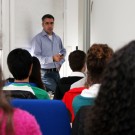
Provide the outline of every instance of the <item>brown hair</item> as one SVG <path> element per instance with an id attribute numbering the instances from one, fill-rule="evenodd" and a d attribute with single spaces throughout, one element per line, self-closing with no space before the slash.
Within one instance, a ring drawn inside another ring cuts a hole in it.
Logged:
<path id="1" fill-rule="evenodd" d="M 84 123 L 83 128 L 82 126 L 85 135 L 134 135 L 135 133 L 135 128 L 134 130 L 135 124 L 135 82 L 134 84 L 135 76 L 135 40 L 130 42 L 119 50 L 115 52 L 112 58 L 109 62 L 106 69 L 105 69 L 99 92 L 97 97 L 95 100 L 94 106 L 88 110 L 86 114 L 85 113 Z"/>
<path id="2" fill-rule="evenodd" d="M 87 53 L 87 62 L 86 60 L 88 73 L 87 81 L 88 85 L 90 85 L 96 83 L 100 83 L 102 75 L 103 72 L 108 62 L 112 56 L 113 52 L 113 51 L 110 47 L 109 48 L 107 44 L 93 44 L 90 48 Z"/>
<path id="3" fill-rule="evenodd" d="M 69 62 L 69 65 L 73 72 L 74 71 L 81 71 L 85 64 L 86 60 L 86 55 L 84 51 L 80 50 L 76 50 L 70 53 L 68 58 Z"/>
<path id="4" fill-rule="evenodd" d="M 3 77 L 1 68 L 0 66 L 0 110 L 3 112 L 0 118 L 0 134 L 2 134 L 2 127 L 4 119 L 6 119 L 6 130 L 5 128 L 6 135 L 13 135 L 14 131 L 13 130 L 13 125 L 12 121 L 13 109 L 11 105 L 10 105 L 8 101 L 4 95 L 2 91 L 2 88 L 4 84 L 4 81 L 2 79 L 2 75 Z"/>

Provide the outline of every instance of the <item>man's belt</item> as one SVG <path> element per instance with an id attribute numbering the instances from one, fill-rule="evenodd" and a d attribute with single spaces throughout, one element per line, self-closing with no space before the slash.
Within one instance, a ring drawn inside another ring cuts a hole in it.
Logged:
<path id="1" fill-rule="evenodd" d="M 58 69 L 56 68 L 52 68 L 50 69 L 41 69 L 49 72 L 58 71 Z"/>

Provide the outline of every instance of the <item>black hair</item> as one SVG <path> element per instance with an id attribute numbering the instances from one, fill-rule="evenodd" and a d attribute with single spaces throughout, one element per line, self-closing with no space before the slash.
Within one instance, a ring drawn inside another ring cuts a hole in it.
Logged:
<path id="1" fill-rule="evenodd" d="M 7 62 L 10 73 L 11 72 L 13 76 L 16 80 L 22 80 L 26 79 L 29 75 L 30 69 L 32 65 L 32 57 L 28 51 L 24 49 L 18 48 L 13 50 L 9 53 L 9 54 L 7 58 Z"/>
<path id="2" fill-rule="evenodd" d="M 69 65 L 73 72 L 74 71 L 81 71 L 85 64 L 86 60 L 86 55 L 84 51 L 78 50 L 76 50 L 70 53 L 68 59 L 69 61 Z"/>
<path id="3" fill-rule="evenodd" d="M 54 21 L 54 17 L 53 16 L 49 14 L 46 14 L 41 18 L 43 22 L 46 18 L 48 18 L 53 19 Z"/>
<path id="4" fill-rule="evenodd" d="M 45 87 L 41 79 L 41 71 L 40 73 L 41 69 L 41 66 L 39 61 L 37 57 L 33 56 L 32 58 L 33 62 L 33 66 L 31 74 L 29 78 L 29 82 L 36 83 L 37 87 L 42 88 L 40 89 L 45 89 Z"/>

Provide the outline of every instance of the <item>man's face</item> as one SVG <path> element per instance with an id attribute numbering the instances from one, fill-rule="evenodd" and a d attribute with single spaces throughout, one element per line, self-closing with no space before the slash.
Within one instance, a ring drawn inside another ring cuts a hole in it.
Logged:
<path id="1" fill-rule="evenodd" d="M 54 24 L 54 20 L 51 18 L 48 18 L 44 19 L 44 21 L 42 23 L 43 28 L 48 35 L 52 35 Z"/>

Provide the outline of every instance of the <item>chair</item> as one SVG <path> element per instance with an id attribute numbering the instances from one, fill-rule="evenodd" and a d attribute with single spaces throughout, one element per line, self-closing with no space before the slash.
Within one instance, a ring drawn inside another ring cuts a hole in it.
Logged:
<path id="1" fill-rule="evenodd" d="M 59 100 L 39 100 L 26 99 L 28 100 L 22 99 L 13 99 L 11 102 L 11 104 L 15 107 L 17 107 L 27 111 L 35 116 L 36 119 L 40 126 L 41 130 L 43 134 L 44 135 L 71 135 L 71 131 L 70 122 L 67 110 L 63 102 Z"/>

